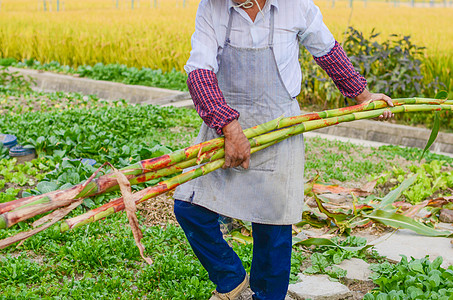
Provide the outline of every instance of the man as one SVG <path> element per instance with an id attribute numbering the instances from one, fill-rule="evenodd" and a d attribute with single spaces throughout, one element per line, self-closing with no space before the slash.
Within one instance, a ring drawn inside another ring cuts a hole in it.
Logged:
<path id="1" fill-rule="evenodd" d="M 311 52 L 317 62 L 330 76 L 344 95 L 354 99 L 359 103 L 383 99 L 391 105 L 391 99 L 383 94 L 372 94 L 366 88 L 366 80 L 356 72 L 343 50 L 323 23 L 319 9 L 309 0 L 221 0 L 201 0 L 197 13 L 195 33 L 192 37 L 192 51 L 185 68 L 189 75 L 188 82 L 189 90 L 198 113 L 204 121 L 196 143 L 225 135 L 225 163 L 223 168 L 181 186 L 175 193 L 175 214 L 195 253 L 217 287 L 211 299 L 236 299 L 249 284 L 248 277 L 239 258 L 223 239 L 218 222 L 219 214 L 252 222 L 254 245 L 250 281 L 254 299 L 283 300 L 287 292 L 290 271 L 292 224 L 299 222 L 302 217 L 304 153 L 303 135 L 295 136 L 256 153 L 250 158 L 250 145 L 242 130 L 271 120 L 283 115 L 287 117 L 301 114 L 296 98 L 301 89 L 301 72 L 298 60 L 299 42 Z M 391 113 L 387 112 L 380 118 L 385 119 L 391 117 Z"/>

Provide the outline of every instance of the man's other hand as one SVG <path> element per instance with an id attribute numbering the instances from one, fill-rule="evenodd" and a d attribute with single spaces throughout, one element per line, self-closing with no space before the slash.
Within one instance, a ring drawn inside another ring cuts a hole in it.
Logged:
<path id="1" fill-rule="evenodd" d="M 366 88 L 361 94 L 354 98 L 357 102 L 357 104 L 361 104 L 367 102 L 371 102 L 380 100 L 384 100 L 386 102 L 388 106 L 393 107 L 394 105 L 390 97 L 384 94 L 378 93 L 370 93 Z M 390 119 L 394 117 L 394 114 L 390 111 L 384 111 L 383 114 L 376 118 L 378 120 L 386 120 Z"/>
<path id="2" fill-rule="evenodd" d="M 222 168 L 224 169 L 233 167 L 242 166 L 244 169 L 248 169 L 250 162 L 250 143 L 244 134 L 242 130 L 241 126 L 237 120 L 234 120 L 222 128 L 225 138 L 225 162 Z"/>

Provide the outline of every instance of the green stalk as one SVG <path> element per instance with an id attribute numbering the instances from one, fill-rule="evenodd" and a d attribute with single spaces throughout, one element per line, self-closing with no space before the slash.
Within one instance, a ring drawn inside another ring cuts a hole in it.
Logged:
<path id="1" fill-rule="evenodd" d="M 23 220 L 22 212 L 27 211 L 26 217 L 32 217 L 39 214 L 47 212 L 45 209 L 46 205 L 51 209 L 68 205 L 72 200 L 85 198 L 109 191 L 117 190 L 118 186 L 114 174 L 106 174 L 92 181 L 74 197 L 71 192 L 79 189 L 83 183 L 65 190 L 59 190 L 40 195 L 18 199 L 5 203 L 0 203 L 0 230 L 9 227 Z M 151 172 L 174 166 L 173 170 L 177 172 L 179 168 L 186 168 L 196 165 L 196 160 L 193 159 L 210 151 L 222 148 L 225 140 L 221 137 L 176 151 L 172 153 L 155 158 L 141 161 L 137 163 L 120 170 L 129 180 L 137 176 L 136 183 L 147 181 L 157 178 L 158 174 L 144 175 Z M 244 130 L 244 134 L 249 138 L 280 128 L 293 125 L 304 121 L 317 119 L 334 115 L 339 115 L 352 112 L 373 109 L 387 105 L 384 101 L 368 103 L 349 107 L 330 110 L 324 112 L 314 113 L 288 118 L 280 118 Z M 415 99 L 404 99 L 400 100 L 395 100 L 397 104 L 401 103 L 419 101 Z M 191 164 L 183 163 L 183 166 L 176 166 L 177 163 L 186 162 L 191 159 Z M 158 172 L 158 173 L 166 174 L 161 176 L 168 176 L 167 170 Z M 39 207 L 34 215 L 32 207 Z M 422 101 L 427 101 L 431 103 L 430 98 Z M 12 214 L 7 215 L 8 212 L 16 212 Z"/>
<path id="2" fill-rule="evenodd" d="M 26 219 L 69 204 L 75 199 L 80 199 L 118 189 L 117 181 L 114 174 L 106 174 L 92 181 L 81 191 L 76 196 L 67 197 L 79 188 L 81 184 L 66 190 L 52 192 L 42 195 L 15 200 L 4 204 L 0 204 L 0 229 L 6 228 Z M 145 160 L 122 169 L 121 170 L 131 182 L 131 185 L 170 175 L 180 172 L 184 169 L 206 160 L 201 158 L 197 159 L 197 156 L 209 156 L 210 151 L 214 151 L 223 147 L 224 141 L 222 137 L 179 150 L 167 155 L 156 158 Z M 274 132 L 271 137 L 275 135 L 276 129 L 287 127 L 296 134 L 304 132 L 290 126 L 300 124 L 306 127 L 305 123 L 317 120 L 321 121 L 343 116 L 350 119 L 354 113 L 377 112 L 376 108 L 388 106 L 384 100 L 364 104 L 286 118 L 279 118 L 243 131 L 248 138 L 253 138 L 267 132 Z M 394 99 L 395 109 L 406 103 L 453 103 L 452 99 L 446 101 L 435 99 L 410 98 L 406 99 Z M 250 144 L 254 146 L 254 139 Z M 419 104 L 416 109 L 421 109 Z M 414 105 L 406 106 L 412 108 Z M 288 134 L 284 131 L 282 135 Z M 268 142 L 258 142 L 262 144 Z"/>
<path id="3" fill-rule="evenodd" d="M 171 190 L 182 184 L 191 180 L 207 174 L 222 167 L 224 163 L 224 158 L 217 158 L 221 155 L 217 153 L 213 158 L 213 161 L 194 169 L 176 176 L 167 180 L 161 182 L 154 186 L 142 190 L 134 194 L 133 198 L 137 205 L 138 204 L 156 196 Z M 121 197 L 93 210 L 91 210 L 86 213 L 70 219 L 66 220 L 62 223 L 60 228 L 62 232 L 79 227 L 106 217 L 116 212 L 124 210 L 124 205 L 122 197 Z M 276 140 L 269 143 L 254 147 L 251 149 L 251 153 L 254 153 L 275 144 L 280 140 Z"/>
<path id="4" fill-rule="evenodd" d="M 212 150 L 222 148 L 224 142 L 223 138 L 218 138 L 212 140 L 179 150 L 169 154 L 156 158 L 144 160 L 124 168 L 120 170 L 125 176 L 129 178 L 165 168 L 196 157 L 199 155 Z M 318 112 L 287 118 L 280 118 L 243 130 L 246 137 L 251 138 L 273 130 L 298 124 L 307 121 L 344 115 L 349 113 L 369 110 L 386 107 L 387 105 L 385 101 L 378 101 L 370 103 Z M 81 184 L 66 190 L 49 192 L 45 194 L 18 199 L 5 203 L 0 203 L 0 230 L 7 223 L 5 218 L 1 214 L 18 209 L 22 209 L 32 205 L 47 204 L 61 201 L 61 199 L 68 199 L 67 195 L 72 191 L 80 187 Z M 117 183 L 114 174 L 106 174 L 88 184 L 75 198 L 84 198 L 117 189 Z M 413 104 L 439 104 L 444 101 L 436 99 L 414 98 L 393 99 L 394 105 Z M 68 205 L 65 201 L 61 206 Z"/>

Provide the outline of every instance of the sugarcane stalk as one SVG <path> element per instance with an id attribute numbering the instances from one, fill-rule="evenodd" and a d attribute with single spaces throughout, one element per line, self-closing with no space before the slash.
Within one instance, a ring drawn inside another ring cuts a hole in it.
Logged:
<path id="1" fill-rule="evenodd" d="M 202 143 L 192 146 L 155 158 L 144 160 L 119 170 L 129 179 L 139 175 L 168 167 L 185 160 L 195 157 L 200 154 L 223 147 L 223 138 L 221 138 Z M 79 188 L 83 183 L 64 190 L 54 191 L 40 195 L 23 198 L 4 203 L 0 203 L 0 214 L 30 206 L 35 205 L 56 202 L 60 202 L 68 198 L 66 195 L 72 191 Z M 84 198 L 100 194 L 118 185 L 114 174 L 109 173 L 95 179 L 86 186 L 74 199 Z M 2 219 L 0 215 L 0 230 L 2 227 Z M 68 204 L 63 202 L 61 206 L 65 206 Z"/>
<path id="2" fill-rule="evenodd" d="M 144 160 L 120 170 L 129 180 L 135 176 L 140 175 L 171 166 L 206 152 L 223 147 L 224 142 L 223 138 L 218 138 L 209 141 L 185 148 L 163 156 L 151 159 Z M 291 126 L 307 121 L 343 115 L 346 114 L 386 107 L 387 105 L 385 101 L 377 101 L 358 105 L 318 112 L 287 118 L 282 118 L 270 121 L 244 130 L 244 134 L 249 138 L 280 128 Z M 21 209 L 28 206 L 55 202 L 59 202 L 63 199 L 67 199 L 66 193 L 70 193 L 73 189 L 77 189 L 77 186 L 65 190 L 49 192 L 45 194 L 18 199 L 4 203 L 0 203 L 0 215 L 5 213 L 17 209 Z M 81 191 L 76 198 L 84 198 L 92 196 L 117 189 L 117 182 L 114 174 L 106 174 L 94 180 Z M 395 106 L 406 104 L 435 104 L 446 103 L 451 100 L 444 101 L 444 100 L 424 98 L 404 98 L 392 100 Z M 0 230 L 4 222 L 0 216 Z M 68 205 L 64 201 L 61 206 Z M 142 175 L 142 180 L 147 177 Z"/>
<path id="3" fill-rule="evenodd" d="M 213 161 L 199 167 L 186 172 L 164 181 L 160 182 L 154 186 L 142 190 L 133 194 L 134 201 L 138 204 L 158 195 L 162 194 L 169 191 L 186 182 L 199 177 L 205 175 L 222 167 L 224 163 L 224 158 L 218 153 L 212 157 Z M 124 205 L 122 197 L 117 199 L 113 200 L 106 204 L 81 215 L 67 220 L 62 223 L 60 228 L 62 232 L 79 227 L 106 217 L 114 213 L 124 210 Z M 280 142 L 280 140 L 274 140 L 272 142 L 251 148 L 251 153 L 254 153 L 268 147 Z"/>
<path id="4" fill-rule="evenodd" d="M 4 206 L 2 211 L 10 210 L 0 215 L 0 229 L 9 227 L 23 220 L 54 209 L 68 205 L 74 199 L 79 199 L 103 193 L 103 192 L 115 190 L 118 188 L 115 175 L 107 174 L 91 182 L 74 198 L 68 198 L 68 193 L 74 190 L 77 186 L 71 188 L 66 190 L 53 192 L 43 195 L 25 198 L 10 202 Z M 180 172 L 184 169 L 195 165 L 201 161 L 206 161 L 206 159 L 189 159 L 196 155 L 206 155 L 208 150 L 213 153 L 223 146 L 223 138 L 218 138 L 213 140 L 198 144 L 160 157 L 142 161 L 122 169 L 127 178 L 131 180 L 131 184 L 135 184 L 170 175 Z M 317 120 L 331 116 L 347 116 L 351 117 L 351 112 L 361 112 L 373 109 L 376 114 L 376 107 L 384 107 L 387 105 L 385 101 L 377 101 L 354 106 L 286 118 L 281 118 L 244 130 L 245 135 L 252 138 L 260 133 L 297 124 L 302 124 L 308 120 Z M 406 99 L 396 99 L 392 101 L 399 107 L 405 103 L 453 103 L 453 101 L 448 101 L 435 99 L 413 98 Z M 187 160 L 177 163 L 185 156 Z M 300 132 L 296 130 L 294 134 Z M 0 214 L 2 209 L 0 205 Z M 21 206 L 18 206 L 20 201 Z"/>
<path id="5" fill-rule="evenodd" d="M 19 209 L 17 209 L 4 213 L 0 218 L 0 228 L 5 228 L 10 227 L 20 222 L 35 216 L 70 204 L 73 200 L 74 192 L 73 195 L 65 199 L 61 199 L 60 201 L 46 202 L 30 205 L 25 205 Z M 222 148 L 217 150 L 215 149 L 208 152 L 205 152 L 201 159 L 195 158 L 185 161 L 175 165 L 152 172 L 146 173 L 130 178 L 129 182 L 132 185 L 176 174 L 182 172 L 182 170 L 193 166 L 202 163 L 224 157 L 224 149 Z M 116 185 L 106 190 L 106 192 L 117 190 L 118 185 Z M 76 199 L 80 201 L 80 198 Z"/>
<path id="6" fill-rule="evenodd" d="M 393 113 L 430 111 L 453 110 L 453 105 L 442 105 L 402 105 L 389 108 L 358 112 L 336 117 L 310 121 L 277 130 L 257 136 L 249 140 L 252 148 L 252 153 L 259 149 L 283 140 L 291 136 L 305 132 L 346 122 L 357 120 L 375 118 L 381 115 L 384 111 L 388 110 Z M 138 192 L 134 198 L 137 204 L 155 196 L 161 194 L 174 188 L 181 184 L 196 178 L 207 174 L 219 168 L 223 165 L 224 160 L 222 158 L 162 182 L 154 186 Z M 119 198 L 77 217 L 64 221 L 61 226 L 61 231 L 66 231 L 99 220 L 124 209 L 124 205 L 121 198 Z"/>

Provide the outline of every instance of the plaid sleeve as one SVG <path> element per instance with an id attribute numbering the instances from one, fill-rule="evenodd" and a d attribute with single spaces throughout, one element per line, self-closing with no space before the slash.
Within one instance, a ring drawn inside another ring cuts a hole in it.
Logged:
<path id="1" fill-rule="evenodd" d="M 334 46 L 329 53 L 320 57 L 314 57 L 314 59 L 321 68 L 330 76 L 341 93 L 348 98 L 354 98 L 363 92 L 367 85 L 367 80 L 355 70 L 350 60 L 341 45 L 336 41 Z"/>
<path id="2" fill-rule="evenodd" d="M 222 136 L 222 128 L 235 119 L 239 119 L 239 112 L 228 106 L 219 87 L 215 72 L 205 69 L 197 69 L 189 73 L 187 82 L 190 94 L 193 100 L 196 110 L 208 127 L 215 129 L 218 134 Z"/>

